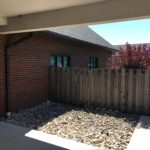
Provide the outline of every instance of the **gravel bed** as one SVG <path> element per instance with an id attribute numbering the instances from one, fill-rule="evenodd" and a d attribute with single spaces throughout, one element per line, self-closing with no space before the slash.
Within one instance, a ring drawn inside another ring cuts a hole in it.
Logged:
<path id="1" fill-rule="evenodd" d="M 7 122 L 19 125 L 33 129 L 60 136 L 69 139 L 73 139 L 79 142 L 85 143 L 91 145 L 102 148 L 104 150 L 122 150 L 126 149 L 135 127 L 139 118 L 137 115 L 121 113 L 117 111 L 114 111 L 102 109 L 96 109 L 80 108 L 75 106 L 57 103 L 48 101 L 41 104 L 33 107 L 29 109 L 19 111 L 18 113 L 13 113 L 10 118 L 6 120 Z"/>

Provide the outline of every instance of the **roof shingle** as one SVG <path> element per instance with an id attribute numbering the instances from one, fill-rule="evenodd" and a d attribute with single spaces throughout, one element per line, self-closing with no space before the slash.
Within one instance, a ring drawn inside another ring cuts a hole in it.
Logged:
<path id="1" fill-rule="evenodd" d="M 113 49 L 115 49 L 115 47 L 114 47 L 107 41 L 95 32 L 88 27 L 86 26 L 73 26 L 75 27 L 56 28 L 50 29 L 50 31 L 60 34 L 73 38 L 88 42 L 102 46 L 107 47 Z"/>

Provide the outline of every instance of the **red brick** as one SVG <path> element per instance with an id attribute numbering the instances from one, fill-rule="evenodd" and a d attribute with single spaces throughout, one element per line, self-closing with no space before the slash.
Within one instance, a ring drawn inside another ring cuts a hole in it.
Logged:
<path id="1" fill-rule="evenodd" d="M 9 53 L 9 102 L 11 111 L 16 111 L 20 109 L 27 108 L 48 99 L 48 71 L 50 60 L 50 54 L 62 54 L 71 56 L 71 67 L 88 67 L 88 60 L 90 56 L 103 57 L 101 56 L 107 57 L 111 55 L 111 52 L 107 51 L 106 48 L 101 47 L 86 43 L 73 40 L 66 38 L 59 37 L 53 34 L 49 34 L 42 32 L 34 33 L 33 37 L 16 46 L 10 48 Z M 4 67 L 5 69 L 4 60 L 4 52 L 5 36 L 0 35 L 0 40 L 0 116 L 4 115 L 5 109 L 5 82 Z M 29 33 L 24 33 L 22 34 L 17 34 L 13 35 L 12 42 L 24 36 Z M 100 62 L 99 60 L 99 65 L 103 65 Z"/>

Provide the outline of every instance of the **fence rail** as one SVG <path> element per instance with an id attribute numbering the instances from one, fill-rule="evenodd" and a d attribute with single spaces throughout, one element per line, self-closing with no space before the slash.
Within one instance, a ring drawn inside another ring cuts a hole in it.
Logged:
<path id="1" fill-rule="evenodd" d="M 126 71 L 124 70 L 119 70 L 97 69 L 92 69 L 92 70 L 80 68 L 49 68 L 49 98 L 54 101 L 68 103 L 82 106 L 95 107 L 105 108 L 119 110 L 124 112 L 128 112 L 146 114 L 150 114 L 150 70 L 140 71 L 142 70 L 135 70 L 137 71 L 131 70 Z"/>

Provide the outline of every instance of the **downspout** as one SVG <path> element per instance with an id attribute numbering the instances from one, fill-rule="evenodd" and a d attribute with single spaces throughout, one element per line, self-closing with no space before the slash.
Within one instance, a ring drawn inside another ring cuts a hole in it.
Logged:
<path id="1" fill-rule="evenodd" d="M 12 47 L 13 49 L 13 47 L 18 45 L 29 39 L 33 36 L 33 33 L 29 33 L 29 34 L 13 42 L 11 42 L 12 38 L 12 35 L 8 35 L 5 45 L 4 49 L 5 61 L 5 112 L 7 118 L 7 115 L 10 115 L 10 109 L 9 94 L 9 52 Z"/>

